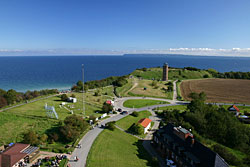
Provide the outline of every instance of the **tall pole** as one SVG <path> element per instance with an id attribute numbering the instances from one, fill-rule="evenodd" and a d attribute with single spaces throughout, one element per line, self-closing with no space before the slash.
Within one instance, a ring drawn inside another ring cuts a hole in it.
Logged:
<path id="1" fill-rule="evenodd" d="M 83 115 L 85 118 L 85 105 L 84 92 L 84 64 L 82 64 L 82 75 L 83 89 L 82 94 L 83 108 Z"/>

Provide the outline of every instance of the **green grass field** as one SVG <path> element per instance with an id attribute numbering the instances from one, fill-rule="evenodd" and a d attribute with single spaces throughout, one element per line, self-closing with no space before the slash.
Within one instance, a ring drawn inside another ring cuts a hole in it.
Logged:
<path id="1" fill-rule="evenodd" d="M 196 71 L 191 71 L 183 69 L 171 69 L 170 67 L 169 72 L 169 79 L 172 80 L 181 79 L 179 80 L 189 79 L 193 79 L 204 78 L 204 74 L 205 76 L 207 74 L 210 79 L 212 76 L 210 73 L 204 70 Z M 133 71 L 131 74 L 137 77 L 142 77 L 140 78 L 146 79 L 153 80 L 151 79 L 161 80 L 162 78 L 162 72 L 163 74 L 162 68 L 148 68 L 147 71 L 137 70 Z"/>
<path id="2" fill-rule="evenodd" d="M 116 90 L 118 95 L 123 97 L 128 96 L 128 91 L 132 88 L 133 84 L 133 79 L 127 79 L 128 83 L 121 87 L 117 87 Z"/>
<path id="3" fill-rule="evenodd" d="M 175 105 L 177 106 L 172 106 L 160 107 L 155 110 L 172 110 L 176 109 L 182 111 L 188 110 L 187 109 L 187 105 Z"/>
<path id="4" fill-rule="evenodd" d="M 154 166 L 150 163 L 152 158 L 150 156 L 143 147 L 142 145 L 142 141 L 141 141 L 134 137 L 128 134 L 117 129 L 113 130 L 115 131 L 106 130 L 102 131 L 94 142 L 88 155 L 87 162 L 87 167 L 118 167 L 116 166 L 123 167 L 137 167 Z"/>
<path id="5" fill-rule="evenodd" d="M 149 118 L 150 115 L 151 117 L 151 113 L 148 111 L 141 111 L 137 113 L 139 114 L 138 117 L 135 117 L 131 115 L 129 115 L 123 118 L 116 122 L 116 124 L 120 127 L 125 130 L 128 130 L 130 126 L 132 126 L 133 123 L 137 123 L 140 119 L 145 118 Z"/>
<path id="6" fill-rule="evenodd" d="M 54 128 L 57 127 L 60 120 L 63 121 L 66 117 L 71 115 L 70 111 L 69 111 L 64 108 L 59 106 L 62 102 L 59 97 L 51 97 L 47 99 L 40 100 L 35 102 L 26 104 L 0 113 L 0 145 L 5 144 L 12 142 L 22 142 L 23 134 L 31 129 L 41 135 Z M 107 87 L 100 90 L 102 96 L 92 96 L 93 92 L 87 92 L 85 100 L 88 104 L 85 104 L 86 111 L 86 115 L 89 116 L 91 115 L 100 116 L 100 114 L 94 112 L 101 110 L 102 103 L 108 99 L 111 99 L 112 95 L 113 89 L 112 87 Z M 68 103 L 64 106 L 69 110 L 73 110 L 74 114 L 81 116 L 82 114 L 82 94 L 78 93 L 74 93 L 78 99 L 77 103 Z M 59 120 L 48 118 L 48 117 L 44 108 L 45 102 L 50 106 L 54 106 L 59 118 Z M 51 150 L 54 148 L 60 148 L 65 145 L 62 143 L 56 142 L 52 144 L 46 144 L 45 149 Z M 69 93 L 68 96 L 72 96 Z M 98 105 L 94 103 L 100 104 Z"/>
<path id="7" fill-rule="evenodd" d="M 172 99 L 173 97 L 173 92 L 164 91 L 168 89 L 168 86 L 164 84 L 168 83 L 165 81 L 158 81 L 156 86 L 152 86 L 152 80 L 142 80 L 136 79 L 137 84 L 138 83 L 136 87 L 135 87 L 127 93 L 131 96 L 148 97 L 152 97 L 168 99 Z M 146 90 L 144 89 L 145 87 L 146 89 Z"/>
<path id="8" fill-rule="evenodd" d="M 124 107 L 131 108 L 139 108 L 149 106 L 160 104 L 168 104 L 168 102 L 164 101 L 157 100 L 141 99 L 130 99 L 132 100 L 127 100 L 123 103 Z"/>

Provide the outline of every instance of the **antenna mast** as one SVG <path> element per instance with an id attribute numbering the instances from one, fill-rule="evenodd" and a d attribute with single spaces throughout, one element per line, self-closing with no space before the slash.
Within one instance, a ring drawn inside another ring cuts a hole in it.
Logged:
<path id="1" fill-rule="evenodd" d="M 84 92 L 84 64 L 82 64 L 82 75 L 83 89 L 82 93 L 83 105 L 83 115 L 85 118 L 85 105 Z"/>

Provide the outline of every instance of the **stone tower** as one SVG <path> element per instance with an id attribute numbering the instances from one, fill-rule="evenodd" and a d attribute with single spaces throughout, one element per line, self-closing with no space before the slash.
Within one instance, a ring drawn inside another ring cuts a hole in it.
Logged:
<path id="1" fill-rule="evenodd" d="M 168 63 L 164 63 L 163 68 L 163 74 L 162 81 L 168 81 Z"/>

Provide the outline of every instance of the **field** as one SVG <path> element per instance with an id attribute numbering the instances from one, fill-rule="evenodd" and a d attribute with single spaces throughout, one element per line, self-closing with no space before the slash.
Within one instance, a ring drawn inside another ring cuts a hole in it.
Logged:
<path id="1" fill-rule="evenodd" d="M 117 125 L 121 128 L 125 130 L 128 130 L 133 123 L 137 123 L 140 119 L 145 118 L 149 118 L 150 115 L 151 117 L 151 113 L 148 111 L 141 111 L 137 113 L 139 114 L 138 117 L 135 117 L 131 115 L 127 115 L 129 116 L 123 118 L 116 122 Z"/>
<path id="2" fill-rule="evenodd" d="M 68 103 L 64 106 L 68 109 L 59 106 L 62 102 L 59 97 L 51 97 L 47 99 L 41 100 L 8 110 L 0 113 L 0 145 L 5 144 L 12 142 L 21 142 L 23 137 L 24 133 L 31 129 L 39 134 L 43 134 L 56 127 L 57 127 L 59 122 L 64 120 L 66 117 L 71 115 L 69 110 L 73 110 L 74 114 L 82 116 L 82 94 L 78 93 L 74 93 L 77 98 L 77 103 Z M 102 89 L 90 91 L 86 93 L 85 100 L 86 102 L 85 107 L 86 115 L 88 116 L 93 115 L 98 116 L 101 115 L 95 112 L 100 111 L 102 106 L 100 105 L 106 100 L 112 98 L 112 93 L 113 87 L 107 87 Z M 48 117 L 44 108 L 45 102 L 50 106 L 54 106 L 59 118 L 59 120 L 48 118 Z M 64 145 L 59 142 L 47 145 L 46 148 L 58 148 Z M 99 91 L 99 95 L 93 97 L 94 91 Z M 68 94 L 69 97 L 72 94 Z"/>
<path id="3" fill-rule="evenodd" d="M 207 97 L 207 102 L 216 102 L 235 103 L 239 103 L 250 104 L 250 80 L 228 79 L 206 79 L 202 80 L 197 80 L 183 81 L 181 84 L 181 93 L 184 99 L 189 100 L 188 95 L 192 92 L 196 92 L 198 93 L 203 92 L 202 91 L 206 93 Z"/>
<path id="4" fill-rule="evenodd" d="M 187 107 L 186 105 L 177 105 L 175 106 L 169 106 L 157 108 L 157 110 L 171 110 L 169 111 L 177 109 L 178 110 L 182 111 L 186 111 Z"/>
<path id="5" fill-rule="evenodd" d="M 138 80 L 138 78 L 136 82 L 137 84 L 133 89 L 128 92 L 128 95 L 133 96 L 155 97 L 168 99 L 172 99 L 173 95 L 173 92 L 166 92 L 168 86 L 164 84 L 168 83 L 163 81 L 158 81 L 156 85 L 157 86 L 152 86 L 152 80 Z M 144 89 L 145 88 L 147 89 Z"/>
<path id="6" fill-rule="evenodd" d="M 160 104 L 166 104 L 169 102 L 157 100 L 141 99 L 130 99 L 132 100 L 127 100 L 123 103 L 124 107 L 131 108 L 139 108 L 149 106 Z"/>
<path id="7" fill-rule="evenodd" d="M 115 131 L 106 130 L 102 131 L 94 142 L 89 153 L 87 160 L 87 167 L 118 167 L 116 166 L 123 167 L 139 167 L 152 166 L 151 163 L 151 158 L 150 156 L 143 147 L 142 145 L 142 141 L 141 141 L 134 137 L 128 134 L 117 129 L 113 130 Z"/>
<path id="8" fill-rule="evenodd" d="M 180 80 L 191 79 L 195 79 L 204 78 L 204 75 L 206 75 L 210 78 L 213 76 L 208 72 L 204 70 L 196 71 L 192 71 L 183 69 L 179 69 L 169 68 L 169 79 L 171 80 L 175 80 L 179 79 Z M 149 68 L 145 71 L 141 70 L 136 70 L 131 74 L 137 77 L 142 77 L 140 78 L 151 80 L 153 79 L 160 80 L 162 79 L 162 75 L 163 71 L 162 68 Z"/>

